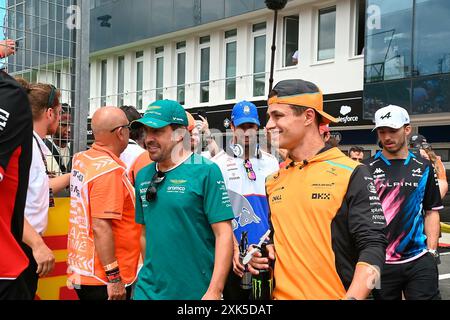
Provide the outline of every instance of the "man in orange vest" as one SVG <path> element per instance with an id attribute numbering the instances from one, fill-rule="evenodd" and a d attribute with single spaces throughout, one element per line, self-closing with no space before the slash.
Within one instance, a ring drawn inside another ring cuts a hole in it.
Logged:
<path id="1" fill-rule="evenodd" d="M 74 285 L 80 300 L 114 300 L 129 299 L 131 295 L 131 286 L 136 279 L 140 252 L 140 237 L 141 229 L 135 222 L 135 204 L 134 189 L 126 174 L 126 165 L 118 158 L 128 145 L 129 135 L 129 123 L 123 111 L 115 107 L 105 107 L 96 111 L 92 119 L 92 126 L 95 142 L 90 150 L 76 154 L 73 159 L 73 166 L 71 176 L 71 201 L 70 222 L 68 240 L 68 252 L 69 280 Z"/>

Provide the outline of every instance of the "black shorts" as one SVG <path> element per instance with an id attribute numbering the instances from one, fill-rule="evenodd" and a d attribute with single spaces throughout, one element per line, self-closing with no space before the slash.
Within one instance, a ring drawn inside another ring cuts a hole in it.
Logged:
<path id="1" fill-rule="evenodd" d="M 441 298 L 439 290 L 438 269 L 435 259 L 431 254 L 427 253 L 421 257 L 408 263 L 400 264 L 384 264 L 383 270 L 381 276 L 381 288 L 373 290 L 373 295 L 376 300 L 402 300 L 402 292 L 406 300 L 440 300 Z"/>
<path id="2" fill-rule="evenodd" d="M 13 280 L 0 280 L 0 300 L 30 300 L 28 288 L 25 278 L 22 273 L 17 279 Z"/>

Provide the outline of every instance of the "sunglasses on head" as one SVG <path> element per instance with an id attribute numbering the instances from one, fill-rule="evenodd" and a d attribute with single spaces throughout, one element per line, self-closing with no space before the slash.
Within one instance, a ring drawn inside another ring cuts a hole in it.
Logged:
<path id="1" fill-rule="evenodd" d="M 257 180 L 256 179 L 256 175 L 253 169 L 252 164 L 248 159 L 244 161 L 244 166 L 246 170 L 248 178 L 253 181 Z"/>
<path id="2" fill-rule="evenodd" d="M 52 85 L 50 85 L 51 89 L 50 93 L 49 94 L 48 103 L 47 103 L 49 108 L 52 108 L 54 103 L 55 98 L 57 91 L 56 87 Z"/>
<path id="3" fill-rule="evenodd" d="M 157 186 L 163 181 L 165 177 L 165 173 L 160 171 L 157 171 L 153 176 L 152 178 L 149 186 L 146 193 L 146 200 L 149 202 L 153 201 L 156 199 L 157 193 Z"/>

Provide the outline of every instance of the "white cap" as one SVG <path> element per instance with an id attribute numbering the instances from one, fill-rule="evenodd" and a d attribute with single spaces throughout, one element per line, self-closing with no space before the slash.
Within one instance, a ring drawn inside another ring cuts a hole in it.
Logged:
<path id="1" fill-rule="evenodd" d="M 408 112 L 404 108 L 394 105 L 390 105 L 376 111 L 375 116 L 375 126 L 374 130 L 380 127 L 387 127 L 395 129 L 399 129 L 405 125 L 410 123 L 410 118 Z"/>

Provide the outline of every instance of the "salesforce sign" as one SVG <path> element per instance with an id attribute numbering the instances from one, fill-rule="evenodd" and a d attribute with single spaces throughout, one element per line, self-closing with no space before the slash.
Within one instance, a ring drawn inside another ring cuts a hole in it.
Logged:
<path id="1" fill-rule="evenodd" d="M 362 92 L 353 92 L 349 93 L 332 95 L 326 95 L 324 101 L 324 107 L 325 111 L 340 121 L 336 124 L 331 124 L 330 127 L 344 127 L 351 126 L 374 125 L 372 120 L 363 119 L 363 103 Z"/>

